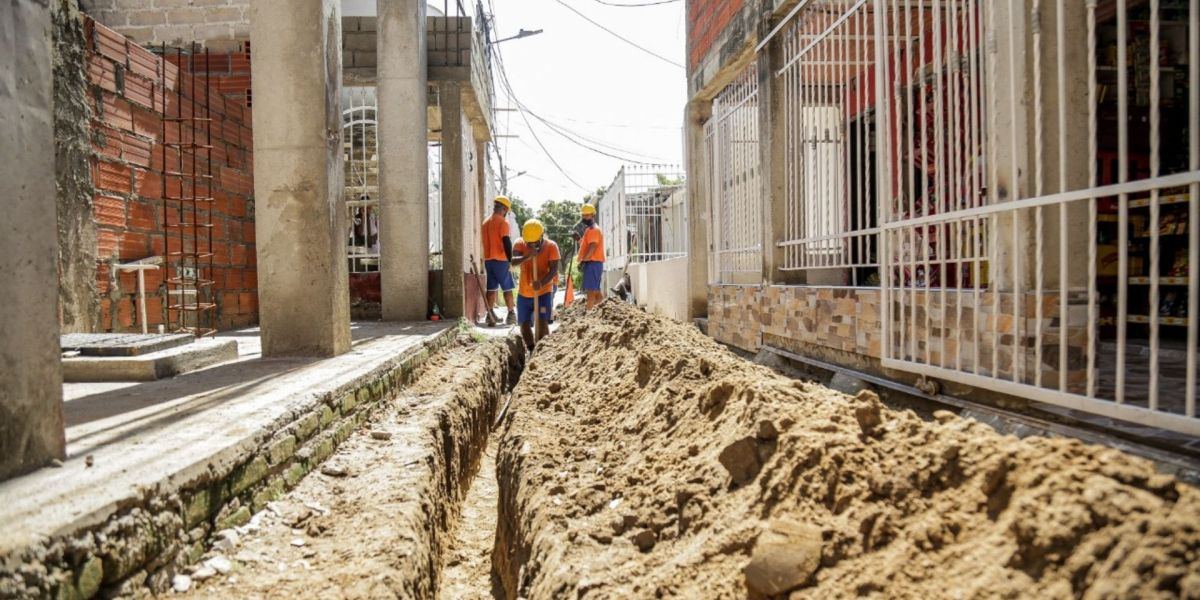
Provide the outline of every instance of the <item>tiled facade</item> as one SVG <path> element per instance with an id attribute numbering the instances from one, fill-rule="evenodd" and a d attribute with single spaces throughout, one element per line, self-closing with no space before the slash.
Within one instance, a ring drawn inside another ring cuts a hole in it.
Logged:
<path id="1" fill-rule="evenodd" d="M 863 363 L 877 363 L 883 356 L 881 293 L 877 288 L 712 285 L 709 289 L 708 333 L 719 341 L 753 353 L 766 345 L 806 354 L 822 349 L 821 357 L 861 367 Z M 1013 380 L 1014 354 L 1019 371 L 1017 380 L 1030 384 L 1037 384 L 1037 297 L 1026 295 L 1017 320 L 1012 294 L 983 292 L 949 290 L 945 292 L 914 292 L 902 305 L 898 294 L 893 297 L 892 317 L 893 357 L 963 371 L 992 376 Z M 1086 383 L 1087 305 L 1083 296 L 1071 296 L 1067 314 L 1067 379 L 1069 391 L 1082 392 Z M 1054 388 L 1059 382 L 1059 341 L 1062 331 L 1057 294 L 1042 295 L 1042 334 L 1041 385 Z M 909 307 L 901 320 L 901 306 Z M 906 333 L 902 347 L 901 327 Z"/>

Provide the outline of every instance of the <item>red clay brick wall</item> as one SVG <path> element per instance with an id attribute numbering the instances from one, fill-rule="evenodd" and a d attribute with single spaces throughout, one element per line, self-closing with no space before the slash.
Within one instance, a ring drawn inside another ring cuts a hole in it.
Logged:
<path id="1" fill-rule="evenodd" d="M 165 254 L 164 218 L 177 218 L 177 212 L 165 210 L 163 169 L 164 146 L 159 144 L 162 133 L 162 99 L 154 95 L 165 80 L 167 87 L 184 90 L 186 99 L 191 97 L 192 76 L 181 74 L 176 67 L 110 29 L 89 19 L 87 23 L 88 71 L 93 118 L 91 129 L 95 153 L 93 175 L 96 191 L 94 209 L 98 232 L 97 282 L 102 304 L 101 329 L 116 331 L 140 330 L 136 306 L 136 276 L 130 272 L 117 277 L 112 273 L 114 264 Z M 257 283 L 253 199 L 251 117 L 243 99 L 227 99 L 213 89 L 209 100 L 212 120 L 213 230 L 213 292 L 217 305 L 215 325 L 223 330 L 257 323 Z M 164 271 L 147 272 L 147 322 L 153 330 L 166 319 Z M 173 195 L 179 195 L 179 178 L 167 177 Z M 170 166 L 177 155 L 175 148 L 165 147 L 166 161 Z M 168 126 L 168 143 L 175 142 L 175 132 Z M 195 95 L 202 96 L 204 86 L 202 76 Z"/>
<path id="2" fill-rule="evenodd" d="M 689 71 L 697 66 L 732 19 L 742 8 L 745 0 L 687 0 L 688 38 L 688 63 Z"/>

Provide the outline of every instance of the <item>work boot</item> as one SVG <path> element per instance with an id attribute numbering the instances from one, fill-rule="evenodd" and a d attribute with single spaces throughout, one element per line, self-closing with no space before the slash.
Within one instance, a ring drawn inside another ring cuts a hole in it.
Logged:
<path id="1" fill-rule="evenodd" d="M 515 326 L 517 323 L 516 316 L 513 311 L 509 311 L 505 319 L 504 324 L 507 326 Z"/>

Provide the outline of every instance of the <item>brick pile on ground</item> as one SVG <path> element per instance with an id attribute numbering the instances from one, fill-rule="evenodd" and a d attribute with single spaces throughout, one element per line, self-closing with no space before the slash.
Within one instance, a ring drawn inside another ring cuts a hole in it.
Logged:
<path id="1" fill-rule="evenodd" d="M 909 411 L 891 410 L 870 391 L 851 397 L 811 383 L 790 380 L 732 354 L 692 328 L 609 301 L 591 315 L 567 321 L 537 349 L 517 387 L 498 451 L 500 523 L 493 560 L 509 598 L 752 597 L 832 598 L 853 596 L 929 598 L 1010 597 L 1071 598 L 1200 598 L 1200 492 L 1154 470 L 1150 463 L 1115 450 L 1071 440 L 1001 436 L 987 426 L 941 412 L 929 423 Z"/>

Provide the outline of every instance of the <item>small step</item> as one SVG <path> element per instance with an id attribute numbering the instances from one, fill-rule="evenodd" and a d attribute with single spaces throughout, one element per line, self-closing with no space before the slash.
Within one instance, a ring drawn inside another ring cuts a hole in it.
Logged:
<path id="1" fill-rule="evenodd" d="M 62 361 L 64 382 L 139 381 L 150 381 L 167 378 L 221 363 L 238 359 L 238 349 L 236 339 L 197 339 L 193 336 L 185 334 L 189 344 L 182 346 L 170 347 L 140 355 L 77 356 L 65 355 Z"/>
<path id="2" fill-rule="evenodd" d="M 144 334 L 122 333 L 73 333 L 60 336 L 60 346 L 63 352 L 77 352 L 83 356 L 137 356 L 184 345 L 194 341 L 194 336 L 185 334 Z"/>

